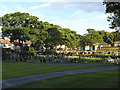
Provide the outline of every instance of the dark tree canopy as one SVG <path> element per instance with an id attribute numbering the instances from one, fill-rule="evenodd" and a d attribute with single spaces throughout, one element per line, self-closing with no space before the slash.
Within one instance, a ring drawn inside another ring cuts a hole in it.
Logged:
<path id="1" fill-rule="evenodd" d="M 120 2 L 109 2 L 109 0 L 105 0 L 103 3 L 106 7 L 106 13 L 110 13 L 110 17 L 109 15 L 108 20 L 111 24 L 110 23 L 110 28 L 114 28 L 113 29 L 115 28 L 116 30 L 120 30 Z"/>
<path id="2" fill-rule="evenodd" d="M 19 40 L 19 43 L 21 46 L 20 42 L 23 41 L 21 42 L 25 41 L 30 40 L 32 43 L 31 47 L 24 47 L 26 48 L 20 47 L 24 50 L 28 51 L 30 51 L 28 52 L 35 55 L 35 51 L 39 50 L 41 46 L 44 46 L 46 49 L 47 51 L 47 48 L 51 48 L 51 49 L 55 48 L 56 51 L 56 46 L 60 45 L 64 45 L 70 48 L 77 48 L 82 47 L 86 45 L 92 45 L 98 43 L 108 43 L 110 44 L 116 41 L 119 41 L 120 39 L 120 33 L 119 31 L 111 32 L 106 32 L 105 30 L 99 31 L 92 29 L 87 29 L 87 31 L 88 33 L 84 35 L 77 34 L 76 31 L 71 30 L 68 28 L 63 28 L 58 25 L 54 25 L 47 22 L 39 21 L 38 19 L 40 18 L 33 16 L 29 15 L 29 13 L 25 13 L 17 12 L 15 13 L 13 13 L 7 14 L 2 17 L 2 21 L 1 25 L 3 26 L 2 29 L 3 38 L 5 37 L 9 37 L 11 42 L 14 42 L 14 40 Z M 120 3 L 105 2 L 104 3 L 106 6 L 106 13 L 113 13 L 113 16 L 109 17 L 108 19 L 110 20 L 111 24 L 111 26 L 115 28 L 118 27 L 119 27 L 119 22 L 118 22 L 120 19 L 119 9 L 116 9 L 120 6 L 116 6 Z M 109 8 L 111 8 L 115 5 L 115 10 Z"/>
<path id="3" fill-rule="evenodd" d="M 44 30 L 44 26 L 42 22 L 37 20 L 40 19 L 34 16 L 29 15 L 29 13 L 25 13 L 17 12 L 16 13 L 12 13 L 4 15 L 2 18 L 2 31 L 3 35 L 1 36 L 5 37 L 9 37 L 11 42 L 14 42 L 14 40 L 18 40 L 19 41 L 19 45 L 21 48 L 22 51 L 22 47 L 21 43 L 22 45 L 21 41 L 24 42 L 22 41 L 27 42 L 25 41 L 30 40 L 32 43 L 35 49 L 38 44 L 38 42 L 41 43 L 43 43 L 43 39 L 44 41 L 45 39 L 44 35 L 48 34 L 42 30 Z M 33 49 L 32 51 L 34 51 Z"/>

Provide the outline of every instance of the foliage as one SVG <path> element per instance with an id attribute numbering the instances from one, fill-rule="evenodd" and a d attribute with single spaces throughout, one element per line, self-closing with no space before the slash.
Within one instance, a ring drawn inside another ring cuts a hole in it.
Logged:
<path id="1" fill-rule="evenodd" d="M 29 15 L 29 13 L 14 12 L 16 13 L 11 13 L 7 14 L 2 17 L 2 33 L 3 33 L 2 37 L 9 37 L 11 42 L 15 44 L 15 46 L 19 45 L 21 48 L 21 54 L 22 52 L 35 55 L 35 52 L 44 47 L 46 48 L 46 52 L 49 47 L 51 50 L 55 48 L 56 51 L 56 46 L 60 45 L 64 45 L 70 48 L 78 48 L 82 46 L 88 45 L 92 45 L 96 43 L 110 43 L 110 44 L 116 41 L 119 41 L 120 39 L 120 33 L 119 31 L 113 32 L 107 32 L 103 30 L 102 31 L 98 31 L 93 29 L 87 29 L 88 33 L 83 35 L 78 34 L 74 31 L 67 28 L 63 28 L 58 25 L 54 25 L 49 23 L 50 22 L 44 22 L 37 20 L 40 18 L 33 16 Z M 32 42 L 32 45 L 27 49 L 26 50 L 23 46 L 23 42 L 29 41 L 28 40 Z M 106 13 L 113 12 L 108 9 L 106 9 Z M 107 8 L 109 8 L 109 4 L 113 4 L 112 3 L 106 4 L 108 3 L 105 3 Z M 14 43 L 14 40 L 18 40 L 19 41 L 18 43 Z M 115 11 L 112 9 L 114 14 L 116 15 L 117 11 Z M 116 25 L 118 25 L 117 23 Z M 116 27 L 115 25 L 114 27 Z"/>
<path id="2" fill-rule="evenodd" d="M 2 60 L 6 60 L 7 50 L 3 48 L 2 49 Z"/>
<path id="3" fill-rule="evenodd" d="M 87 29 L 88 33 L 87 35 L 86 33 L 83 39 L 83 45 L 92 45 L 96 43 L 102 43 L 103 41 L 102 37 L 101 36 L 98 32 L 93 29 Z"/>
<path id="4" fill-rule="evenodd" d="M 110 13 L 110 16 L 108 17 L 108 21 L 112 23 L 110 25 L 112 29 L 113 28 L 114 28 L 119 30 L 120 28 L 116 28 L 119 27 L 120 27 L 120 2 L 110 2 L 107 0 L 106 0 L 102 3 L 106 6 L 106 13 Z"/>
<path id="5" fill-rule="evenodd" d="M 35 54 L 35 49 L 33 47 L 29 47 L 29 52 L 30 54 L 35 56 L 36 52 Z"/>
<path id="6" fill-rule="evenodd" d="M 45 42 L 45 46 L 48 47 L 49 46 L 53 48 L 55 46 L 59 45 L 61 40 L 61 34 L 60 29 L 63 29 L 61 27 L 57 25 L 55 25 L 51 26 L 51 27 L 47 29 L 48 35 Z"/>
<path id="7" fill-rule="evenodd" d="M 120 32 L 118 31 L 114 31 L 116 32 L 111 32 L 113 35 L 114 36 L 113 41 L 120 41 Z"/>
<path id="8" fill-rule="evenodd" d="M 101 36 L 103 39 L 103 41 L 110 44 L 114 42 L 113 38 L 114 40 L 114 35 L 112 33 L 104 31 L 103 29 L 102 31 L 98 31 L 98 32 Z"/>

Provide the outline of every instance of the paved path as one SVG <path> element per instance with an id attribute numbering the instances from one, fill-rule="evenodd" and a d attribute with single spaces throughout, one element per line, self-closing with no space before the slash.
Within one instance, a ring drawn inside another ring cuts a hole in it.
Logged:
<path id="1" fill-rule="evenodd" d="M 66 76 L 67 75 L 78 74 L 82 73 L 95 72 L 99 71 L 112 70 L 118 69 L 118 66 L 113 66 L 109 67 L 103 67 L 91 68 L 78 70 L 74 70 L 66 71 L 56 72 L 41 74 L 34 75 L 22 77 L 17 78 L 7 79 L 2 80 L 2 84 L 3 82 L 2 87 L 3 88 L 10 88 L 21 85 L 26 84 L 32 82 L 39 81 L 37 80 L 42 80 L 54 77 Z"/>

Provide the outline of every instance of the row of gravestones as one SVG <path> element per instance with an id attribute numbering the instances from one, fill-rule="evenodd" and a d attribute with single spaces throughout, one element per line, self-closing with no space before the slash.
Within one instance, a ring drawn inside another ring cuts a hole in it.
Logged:
<path id="1" fill-rule="evenodd" d="M 88 54 L 93 55 L 91 54 L 96 55 L 98 54 L 99 55 L 103 54 L 101 55 L 110 54 L 115 55 L 119 52 L 113 52 L 108 51 L 104 52 L 68 52 L 67 54 L 63 53 L 60 53 L 67 56 L 71 56 L 80 55 Z"/>
<path id="2" fill-rule="evenodd" d="M 48 62 L 49 63 L 55 62 L 60 63 L 65 62 L 63 63 L 67 62 L 70 63 L 68 62 L 74 63 L 72 62 L 76 62 L 80 59 L 74 58 L 65 58 L 61 59 L 57 58 L 40 58 L 40 63 Z"/>
<path id="3" fill-rule="evenodd" d="M 87 62 L 86 58 L 80 58 L 82 57 L 76 58 L 63 58 L 62 56 L 60 57 L 53 57 L 55 56 L 50 57 L 46 56 L 48 57 L 39 57 L 40 64 L 41 63 L 45 63 L 58 62 L 56 63 L 64 62 L 65 61 L 69 63 L 69 62 L 74 63 L 72 62 L 84 61 L 84 59 L 86 63 Z M 16 57 L 16 62 L 18 61 L 22 61 L 20 62 L 25 61 L 25 62 L 28 61 L 28 63 L 31 59 L 31 57 L 26 57 L 18 59 Z M 104 60 L 97 60 L 94 62 L 104 62 Z"/>

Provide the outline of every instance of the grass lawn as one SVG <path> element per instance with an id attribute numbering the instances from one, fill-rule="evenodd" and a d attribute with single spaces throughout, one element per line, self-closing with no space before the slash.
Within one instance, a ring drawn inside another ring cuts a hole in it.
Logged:
<path id="1" fill-rule="evenodd" d="M 94 58 L 86 57 L 87 60 L 102 60 L 102 58 Z"/>
<path id="2" fill-rule="evenodd" d="M 111 70 L 109 71 L 105 71 L 93 72 L 87 73 L 77 74 L 66 76 L 52 78 L 48 79 L 35 82 L 27 84 L 20 86 L 15 87 L 18 88 L 118 88 L 118 70 Z"/>
<path id="3" fill-rule="evenodd" d="M 20 60 L 16 61 L 17 60 L 3 60 L 2 63 L 29 63 L 24 61 L 20 62 Z M 31 63 L 39 63 L 41 61 L 38 59 L 32 59 L 28 62 Z"/>
<path id="4" fill-rule="evenodd" d="M 23 76 L 27 76 L 32 75 L 44 73 L 56 72 L 63 71 L 72 70 L 76 70 L 88 68 L 100 67 L 113 66 L 115 65 L 46 65 L 32 64 L 2 64 L 2 79 L 14 78 Z"/>
<path id="5" fill-rule="evenodd" d="M 65 56 L 65 58 L 79 58 L 79 56 Z"/>

